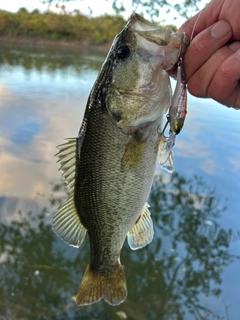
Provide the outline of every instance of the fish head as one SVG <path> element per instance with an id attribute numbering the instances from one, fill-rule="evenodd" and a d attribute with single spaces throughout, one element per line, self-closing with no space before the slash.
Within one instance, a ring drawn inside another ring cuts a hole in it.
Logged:
<path id="1" fill-rule="evenodd" d="M 163 115 L 170 106 L 172 99 L 172 93 L 168 72 L 178 62 L 180 51 L 182 55 L 188 46 L 181 40 L 181 36 L 173 33 L 170 27 L 161 28 L 147 21 L 139 15 L 134 12 L 131 16 L 124 29 L 116 36 L 99 76 L 102 77 L 104 102 L 110 115 L 118 127 L 125 133 L 129 133 L 133 132 L 144 125 L 154 121 Z"/>

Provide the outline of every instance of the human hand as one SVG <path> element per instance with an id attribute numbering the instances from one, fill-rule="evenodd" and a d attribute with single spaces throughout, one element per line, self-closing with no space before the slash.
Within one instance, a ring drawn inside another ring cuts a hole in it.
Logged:
<path id="1" fill-rule="evenodd" d="M 183 24 L 178 31 L 179 34 L 186 32 L 190 37 L 193 31 L 193 38 L 185 55 L 184 62 L 185 75 L 188 83 L 188 89 L 190 93 L 198 97 L 209 97 L 225 105 L 240 109 L 240 19 L 239 21 L 240 11 L 239 0 L 213 0 L 201 11 L 199 19 L 197 15 Z M 195 31 L 193 29 L 195 24 Z"/>

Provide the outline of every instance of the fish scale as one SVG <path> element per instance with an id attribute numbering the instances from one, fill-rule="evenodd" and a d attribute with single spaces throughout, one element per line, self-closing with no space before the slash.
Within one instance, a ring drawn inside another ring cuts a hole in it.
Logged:
<path id="1" fill-rule="evenodd" d="M 122 222 L 118 224 L 118 228 L 124 228 L 124 215 L 117 214 L 117 210 L 123 212 L 129 209 L 129 205 L 132 207 L 138 203 L 136 201 L 139 196 L 140 187 L 139 185 L 142 181 L 142 173 L 151 167 L 151 176 L 148 180 L 152 180 L 153 166 L 146 167 L 144 158 L 138 168 L 134 168 L 131 172 L 122 172 L 120 168 L 122 159 L 127 145 L 132 138 L 124 134 L 111 122 L 107 113 L 103 113 L 100 109 L 94 109 L 92 117 L 95 119 L 89 127 L 91 135 L 86 134 L 87 138 L 85 139 L 81 149 L 82 154 L 80 158 L 79 167 L 79 181 L 76 180 L 77 199 L 83 207 L 84 211 L 90 210 L 92 213 L 86 216 L 86 222 L 82 218 L 83 225 L 88 229 L 97 222 L 104 224 L 112 229 L 111 221 L 118 219 Z M 87 183 L 89 176 L 95 176 L 95 183 Z M 97 208 L 93 207 L 92 195 L 94 195 L 97 203 Z M 138 212 L 146 201 L 139 205 Z M 128 228 L 128 217 L 125 228 Z M 89 161 L 90 158 L 96 162 Z M 85 185 L 89 186 L 87 191 Z M 111 154 L 115 155 L 114 159 Z M 153 164 L 156 161 L 152 160 Z M 98 219 L 94 216 L 97 215 Z"/>

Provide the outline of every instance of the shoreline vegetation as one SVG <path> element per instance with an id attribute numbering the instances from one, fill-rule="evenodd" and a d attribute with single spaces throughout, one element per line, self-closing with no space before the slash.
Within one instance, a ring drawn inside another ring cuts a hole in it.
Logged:
<path id="1" fill-rule="evenodd" d="M 88 17 L 80 13 L 79 10 L 75 10 L 70 14 L 63 12 L 59 14 L 49 11 L 42 13 L 36 9 L 29 13 L 26 8 L 20 8 L 18 12 L 14 13 L 3 10 L 0 10 L 0 43 L 9 44 L 15 43 L 13 44 L 36 46 L 46 46 L 73 47 L 86 49 L 89 48 L 96 48 L 107 52 L 115 36 L 122 30 L 126 23 L 123 17 L 118 15 L 106 15 L 95 17 Z M 177 29 L 171 25 L 172 29 L 175 30 Z"/>
<path id="2" fill-rule="evenodd" d="M 20 8 L 18 12 L 16 13 L 0 10 L 0 43 L 13 43 L 36 46 L 49 46 L 72 47 L 82 47 L 80 48 L 96 47 L 108 50 L 116 34 L 125 26 L 126 22 L 121 16 L 113 16 L 107 15 L 96 17 L 88 17 L 75 10 L 70 14 L 63 13 L 59 14 L 49 11 L 41 13 L 36 9 L 30 13 L 24 8 Z"/>

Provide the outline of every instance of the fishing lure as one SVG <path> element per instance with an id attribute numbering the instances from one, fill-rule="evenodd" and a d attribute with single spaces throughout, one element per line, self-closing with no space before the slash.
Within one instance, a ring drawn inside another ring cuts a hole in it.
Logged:
<path id="1" fill-rule="evenodd" d="M 169 112 L 167 116 L 167 121 L 160 135 L 159 150 L 159 162 L 162 167 L 168 172 L 172 173 L 174 169 L 173 154 L 172 150 L 175 143 L 176 136 L 179 134 L 183 127 L 187 112 L 187 86 L 184 75 L 183 64 L 182 45 L 180 45 L 178 64 L 177 71 L 177 82 Z M 186 41 L 189 42 L 188 37 L 184 32 L 181 37 L 181 44 Z M 168 125 L 170 126 L 169 135 L 165 137 L 165 132 Z"/>

